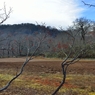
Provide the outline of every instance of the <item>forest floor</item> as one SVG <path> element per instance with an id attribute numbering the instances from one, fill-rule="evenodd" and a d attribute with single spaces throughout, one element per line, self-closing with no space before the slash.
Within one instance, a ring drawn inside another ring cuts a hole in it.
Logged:
<path id="1" fill-rule="evenodd" d="M 35 58 L 28 63 L 24 69 L 24 71 L 21 76 L 20 76 L 14 81 L 12 83 L 7 90 L 4 91 L 0 93 L 0 95 L 52 95 L 52 94 L 55 90 L 60 84 L 62 80 L 62 72 L 61 65 L 62 59 L 48 58 L 42 58 L 38 57 L 40 58 Z M 65 84 L 63 86 L 56 95 L 95 95 L 95 60 L 93 59 L 82 59 L 76 63 L 69 66 L 67 72 L 67 76 Z M 12 79 L 19 71 L 23 63 L 26 59 L 24 58 L 0 58 L 0 88 L 4 87 L 8 81 Z"/>

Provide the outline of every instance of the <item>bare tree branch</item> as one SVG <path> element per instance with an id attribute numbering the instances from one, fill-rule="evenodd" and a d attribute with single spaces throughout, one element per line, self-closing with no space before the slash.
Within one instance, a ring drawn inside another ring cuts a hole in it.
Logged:
<path id="1" fill-rule="evenodd" d="M 94 4 L 90 4 L 86 3 L 83 1 L 81 1 L 85 4 L 84 5 L 91 7 L 95 7 L 95 5 Z"/>
<path id="2" fill-rule="evenodd" d="M 3 12 L 0 14 L 0 18 L 1 22 L 0 20 L 0 25 L 8 19 L 12 11 L 12 9 L 11 7 L 7 13 L 7 11 L 5 3 L 4 2 L 4 7 L 1 9 L 0 10 L 1 11 Z"/>

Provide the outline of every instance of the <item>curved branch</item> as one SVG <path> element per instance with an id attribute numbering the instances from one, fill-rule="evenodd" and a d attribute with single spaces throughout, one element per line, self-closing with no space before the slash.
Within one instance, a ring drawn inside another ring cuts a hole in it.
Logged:
<path id="1" fill-rule="evenodd" d="M 31 59 L 29 59 L 25 61 L 22 66 L 20 72 L 7 83 L 5 87 L 1 88 L 0 91 L 1 92 L 9 87 L 12 82 L 21 75 L 23 71 L 25 66 L 29 61 Z"/>
<path id="2" fill-rule="evenodd" d="M 54 92 L 52 95 L 55 95 L 64 84 L 66 79 L 66 75 L 67 67 L 70 65 L 66 64 L 64 64 L 62 65 L 63 73 L 63 78 L 61 83 L 58 87 Z"/>
<path id="3" fill-rule="evenodd" d="M 95 5 L 91 4 L 88 4 L 83 1 L 81 1 L 85 4 L 84 5 L 91 7 L 95 7 Z"/>

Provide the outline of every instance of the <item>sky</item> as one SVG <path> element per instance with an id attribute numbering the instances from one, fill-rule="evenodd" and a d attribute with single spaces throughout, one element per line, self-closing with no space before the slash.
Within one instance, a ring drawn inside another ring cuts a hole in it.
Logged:
<path id="1" fill-rule="evenodd" d="M 46 26 L 50 26 L 52 27 L 59 28 L 61 27 L 66 28 L 71 25 L 72 25 L 72 22 L 77 18 L 84 17 L 88 19 L 95 20 L 95 8 L 93 7 L 89 7 L 84 5 L 81 0 L 0 0 L 0 9 L 2 9 L 4 5 L 4 1 L 6 6 L 7 11 L 7 13 L 10 7 L 12 8 L 12 13 L 10 14 L 10 18 L 9 18 L 3 23 L 6 24 L 15 24 L 26 23 L 41 24 L 45 23 Z M 83 0 L 87 3 L 95 4 L 95 0 Z M 1 15 L 1 11 L 0 13 Z"/>

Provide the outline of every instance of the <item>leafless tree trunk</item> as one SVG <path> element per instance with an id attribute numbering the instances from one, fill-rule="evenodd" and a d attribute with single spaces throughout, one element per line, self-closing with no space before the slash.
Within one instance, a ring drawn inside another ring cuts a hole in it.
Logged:
<path id="1" fill-rule="evenodd" d="M 75 54 L 73 58 L 71 60 L 69 59 L 72 54 L 73 50 L 75 46 L 74 46 L 76 38 L 76 37 L 72 35 L 71 37 L 71 34 L 69 34 L 69 33 L 68 31 L 68 35 L 70 35 L 71 38 L 73 39 L 72 42 L 72 44 L 70 46 L 69 50 L 70 50 L 68 54 L 66 54 L 66 57 L 61 64 L 63 77 L 62 81 L 58 88 L 54 91 L 52 95 L 56 95 L 56 94 L 59 90 L 64 84 L 66 79 L 67 72 L 67 68 L 72 64 L 77 62 L 77 60 L 78 62 L 80 58 L 78 58 L 80 55 L 86 52 L 86 48 L 84 47 L 79 50 L 80 51 L 75 52 Z"/>

